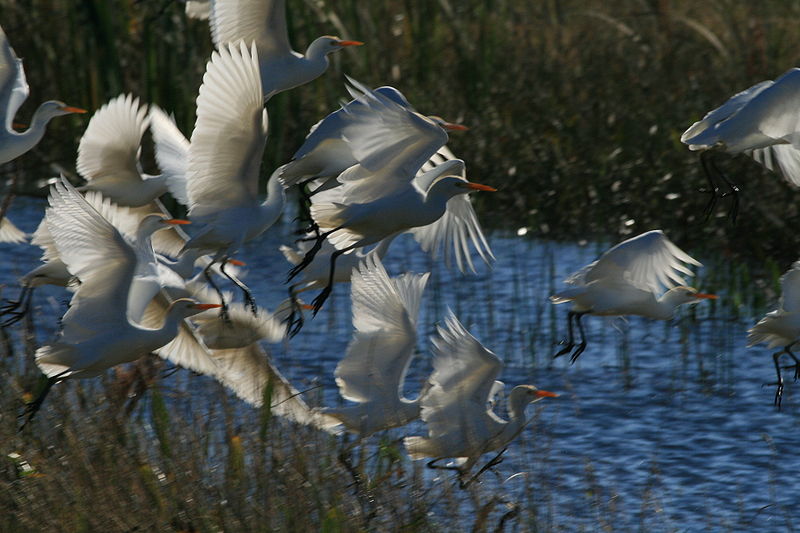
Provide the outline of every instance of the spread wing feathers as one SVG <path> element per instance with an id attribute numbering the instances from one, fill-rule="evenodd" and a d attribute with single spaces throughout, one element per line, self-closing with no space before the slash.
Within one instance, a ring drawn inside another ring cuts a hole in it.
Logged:
<path id="1" fill-rule="evenodd" d="M 177 201 L 184 205 L 188 205 L 188 198 L 186 190 L 186 174 L 190 143 L 177 127 L 173 118 L 167 115 L 162 109 L 152 104 L 149 115 L 150 127 L 155 146 L 155 155 L 158 166 L 166 180 L 168 190 Z"/>
<path id="2" fill-rule="evenodd" d="M 140 107 L 138 98 L 134 98 L 131 94 L 122 94 L 108 102 L 93 115 L 79 143 L 77 163 L 77 169 L 81 176 L 88 181 L 107 180 L 137 182 L 141 181 L 141 174 L 139 170 L 139 159 L 141 138 L 148 125 L 146 106 Z"/>
<path id="3" fill-rule="evenodd" d="M 348 106 L 342 131 L 343 137 L 352 146 L 354 157 L 367 172 L 340 176 L 339 181 L 345 182 L 359 180 L 359 198 L 363 197 L 369 200 L 406 187 L 426 161 L 447 142 L 447 133 L 432 121 L 416 112 L 412 108 L 401 105 L 386 95 L 370 89 L 349 78 L 351 93 L 364 105 Z M 362 179 L 368 174 L 369 180 Z"/>
<path id="4" fill-rule="evenodd" d="M 285 0 L 214 0 L 212 4 L 210 23 L 213 42 L 219 50 L 229 43 L 238 43 L 240 40 L 249 45 L 254 40 L 263 61 L 273 56 L 291 54 L 292 50 L 288 38 L 285 11 Z"/>
<path id="5" fill-rule="evenodd" d="M 462 435 L 463 441 L 481 443 L 501 430 L 506 423 L 486 408 L 497 392 L 496 382 L 502 363 L 494 353 L 487 349 L 465 329 L 451 311 L 443 327 L 437 327 L 437 335 L 432 338 L 433 350 L 433 372 L 430 378 L 432 386 L 421 401 L 422 408 L 421 417 L 428 424 L 430 438 L 435 438 L 456 433 Z"/>
<path id="6" fill-rule="evenodd" d="M 197 117 L 190 144 L 187 172 L 187 191 L 190 213 L 205 206 L 213 206 L 217 209 L 245 205 L 255 202 L 257 197 L 258 174 L 267 136 L 267 115 L 263 105 L 263 96 L 259 74 L 257 52 L 254 46 L 248 49 L 243 42 L 239 45 L 228 45 L 213 53 L 206 70 L 197 101 Z"/>
<path id="7" fill-rule="evenodd" d="M 787 312 L 800 312 L 800 261 L 796 261 L 786 273 L 781 277 L 782 294 L 780 304 L 780 309 Z"/>
<path id="8" fill-rule="evenodd" d="M 185 4 L 185 12 L 187 17 L 200 20 L 209 20 L 211 8 L 210 3 L 211 0 L 187 0 Z"/>
<path id="9" fill-rule="evenodd" d="M 407 274 L 394 279 L 389 278 L 380 260 L 373 254 L 365 258 L 352 275 L 352 301 L 354 333 L 345 356 L 335 370 L 336 381 L 344 398 L 356 402 L 366 402 L 386 394 L 401 394 L 402 384 L 413 354 L 416 341 L 416 323 L 421 295 L 427 282 L 429 274 L 419 275 Z"/>
<path id="10" fill-rule="evenodd" d="M 14 117 L 22 104 L 27 98 L 29 94 L 29 87 L 26 81 L 22 60 L 18 58 L 9 43 L 6 35 L 0 26 L 0 109 L 5 110 L 5 127 L 7 131 L 13 131 L 12 125 Z"/>
<path id="11" fill-rule="evenodd" d="M 767 147 L 745 152 L 758 163 L 781 176 L 794 186 L 800 187 L 800 151 L 791 144 L 775 144 Z"/>
<path id="12" fill-rule="evenodd" d="M 63 336 L 67 342 L 78 342 L 109 325 L 117 324 L 126 317 L 125 306 L 119 302 L 127 302 L 129 289 L 136 267 L 136 253 L 115 228 L 84 200 L 80 193 L 63 177 L 51 188 L 50 205 L 46 214 L 48 227 L 61 257 L 71 274 L 79 278 L 81 284 L 71 300 L 70 307 L 62 321 L 64 327 Z"/>
<path id="13" fill-rule="evenodd" d="M 60 260 L 60 255 L 52 236 L 49 230 L 46 217 L 43 217 L 36 229 L 31 237 L 31 244 L 39 247 L 42 251 L 41 262 L 48 262 L 54 260 Z"/>
<path id="14" fill-rule="evenodd" d="M 685 264 L 701 266 L 701 264 L 684 252 L 670 241 L 661 230 L 653 230 L 624 241 L 604 253 L 599 259 L 567 278 L 564 283 L 571 285 L 583 285 L 596 280 L 614 281 L 625 284 L 631 284 L 640 289 L 655 293 L 659 292 L 665 287 L 669 288 L 687 284 L 682 275 L 693 276 L 692 272 Z"/>
<path id="15" fill-rule="evenodd" d="M 4 216 L 0 221 L 0 243 L 21 243 L 27 240 L 27 234 L 14 225 L 8 217 Z"/>
<path id="16" fill-rule="evenodd" d="M 184 320 L 180 324 L 176 337 L 169 343 L 154 351 L 157 355 L 177 365 L 199 373 L 213 376 L 218 370 L 216 363 L 210 354 L 209 350 L 197 336 L 188 321 Z M 161 290 L 147 305 L 139 323 L 143 327 L 153 329 L 162 327 L 172 300 Z"/>
<path id="17" fill-rule="evenodd" d="M 464 273 L 468 267 L 470 271 L 475 272 L 475 268 L 471 258 L 470 243 L 487 265 L 495 258 L 483 233 L 468 195 L 456 195 L 448 201 L 445 214 L 432 224 L 410 230 L 422 248 L 436 258 L 440 252 L 443 252 L 446 265 L 450 268 L 454 259 L 459 270 Z M 415 181 L 422 190 L 427 190 L 438 177 L 445 175 L 461 176 L 466 182 L 464 164 L 462 160 L 453 158 L 436 162 L 440 158 L 453 155 L 444 147 L 422 168 L 431 167 L 428 171 L 417 176 Z"/>
<path id="18" fill-rule="evenodd" d="M 189 238 L 185 231 L 179 226 L 174 225 L 157 232 L 152 235 L 151 240 L 154 251 L 159 254 L 174 257 L 178 257 Z M 137 224 L 146 215 L 152 213 L 160 213 L 169 218 L 173 218 L 170 213 L 159 199 L 155 199 L 145 205 L 138 207 L 129 207 L 128 209 L 131 215 L 137 218 Z"/>
<path id="19" fill-rule="evenodd" d="M 709 147 L 708 141 L 699 136 L 704 133 L 708 132 L 720 123 L 734 115 L 751 100 L 762 91 L 773 84 L 773 80 L 767 80 L 756 84 L 749 88 L 737 93 L 720 106 L 709 112 L 699 121 L 696 122 L 685 131 L 681 137 L 681 142 L 688 144 L 691 150 L 698 150 Z M 713 145 L 714 141 L 710 143 Z"/>
<path id="20" fill-rule="evenodd" d="M 270 361 L 268 353 L 257 342 L 242 348 L 222 350 L 213 350 L 212 354 L 218 369 L 214 377 L 243 400 L 257 407 L 262 407 L 265 399 L 269 399 L 271 413 L 299 423 L 335 432 L 332 427 L 339 423 L 330 416 L 311 410 L 299 393 Z"/>
<path id="21" fill-rule="evenodd" d="M 292 162 L 284 166 L 281 176 L 285 181 L 287 187 L 315 177 L 324 177 L 338 175 L 350 167 L 358 163 L 354 154 L 352 146 L 343 139 L 343 129 L 349 119 L 348 114 L 356 107 L 368 105 L 359 98 L 360 93 L 356 93 L 356 97 L 325 117 L 311 128 L 304 142 L 294 155 Z M 375 90 L 376 94 L 386 97 L 401 106 L 410 108 L 410 104 L 400 92 L 388 85 Z"/>

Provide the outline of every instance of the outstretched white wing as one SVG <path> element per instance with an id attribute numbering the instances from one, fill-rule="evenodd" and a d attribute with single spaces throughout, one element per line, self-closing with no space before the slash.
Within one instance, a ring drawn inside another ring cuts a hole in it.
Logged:
<path id="1" fill-rule="evenodd" d="M 94 113 L 80 141 L 76 167 L 81 176 L 88 181 L 119 181 L 131 183 L 141 182 L 141 175 L 138 168 L 141 138 L 147 127 L 147 107 L 139 105 L 139 99 L 129 94 L 123 94 L 111 100 Z"/>
<path id="2" fill-rule="evenodd" d="M 685 264 L 700 266 L 702 265 L 679 248 L 668 239 L 661 230 L 653 230 L 624 241 L 607 251 L 596 261 L 567 278 L 564 283 L 575 285 L 582 285 L 597 280 L 618 281 L 624 284 L 631 284 L 640 289 L 656 293 L 663 289 L 686 284 L 682 275 L 693 276 L 692 272 Z"/>
<path id="3" fill-rule="evenodd" d="M 168 190 L 177 201 L 184 205 L 188 205 L 188 198 L 186 190 L 186 174 L 190 143 L 177 127 L 173 118 L 169 116 L 157 105 L 151 105 L 149 116 L 150 126 L 155 146 L 155 155 L 158 166 L 166 180 Z"/>
<path id="4" fill-rule="evenodd" d="M 271 57 L 289 55 L 292 51 L 288 38 L 285 10 L 285 0 L 213 0 L 210 21 L 213 42 L 218 49 L 222 49 L 226 44 L 236 44 L 241 40 L 249 46 L 254 41 L 263 60 L 267 60 Z"/>
<path id="5" fill-rule="evenodd" d="M 437 335 L 432 338 L 434 359 L 433 363 L 434 371 L 430 378 L 431 387 L 421 401 L 422 410 L 421 417 L 427 423 L 430 438 L 451 440 L 453 445 L 442 445 L 444 449 L 454 448 L 461 449 L 470 443 L 482 444 L 503 429 L 505 423 L 486 407 L 497 392 L 496 382 L 502 363 L 494 353 L 487 349 L 465 329 L 451 312 L 448 316 L 444 327 L 437 327 Z"/>
<path id="6" fill-rule="evenodd" d="M 8 217 L 4 216 L 0 221 L 0 243 L 21 243 L 27 240 L 27 234 L 14 225 Z"/>
<path id="7" fill-rule="evenodd" d="M 223 208 L 254 204 L 257 200 L 258 174 L 267 137 L 267 115 L 264 109 L 256 48 L 243 44 L 223 46 L 213 53 L 204 76 L 197 103 L 197 118 L 191 140 L 187 172 L 187 194 L 191 216 L 200 216 Z"/>
<path id="8" fill-rule="evenodd" d="M 789 312 L 800 312 L 800 261 L 796 261 L 786 273 L 781 278 L 782 294 L 780 304 L 780 309 Z"/>
<path id="9" fill-rule="evenodd" d="M 370 253 L 352 274 L 352 302 L 354 333 L 345 356 L 335 370 L 336 381 L 344 398 L 356 402 L 366 402 L 390 395 L 396 398 L 396 394 L 402 394 L 402 384 L 414 351 L 416 340 L 416 323 L 421 295 L 426 284 L 429 274 L 418 275 L 406 274 L 394 279 L 390 279 L 378 257 Z"/>
<path id="10" fill-rule="evenodd" d="M 746 152 L 751 157 L 758 163 L 781 176 L 790 183 L 796 187 L 800 187 L 800 151 L 791 144 L 777 144 Z"/>
<path id="11" fill-rule="evenodd" d="M 127 302 L 129 289 L 136 267 L 136 253 L 115 227 L 87 203 L 77 190 L 63 177 L 51 188 L 50 205 L 46 214 L 48 227 L 62 260 L 72 274 L 82 282 L 70 302 L 70 308 L 62 319 L 64 340 L 70 343 L 77 343 L 106 328 L 113 328 L 128 317 L 119 315 L 118 310 L 125 316 L 125 306 L 120 306 L 118 302 Z"/>

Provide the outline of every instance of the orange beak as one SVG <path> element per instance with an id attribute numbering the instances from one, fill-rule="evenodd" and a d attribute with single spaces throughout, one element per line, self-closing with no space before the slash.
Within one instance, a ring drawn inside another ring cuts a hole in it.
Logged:
<path id="1" fill-rule="evenodd" d="M 349 46 L 360 46 L 364 45 L 364 43 L 360 41 L 350 40 L 341 40 L 336 43 L 340 46 L 344 47 Z"/>
<path id="2" fill-rule="evenodd" d="M 234 259 L 228 259 L 227 262 L 228 263 L 232 265 L 242 267 L 246 265 L 246 263 L 242 261 Z"/>
<path id="3" fill-rule="evenodd" d="M 470 189 L 480 191 L 492 192 L 496 192 L 498 190 L 490 186 L 476 183 L 468 182 L 464 182 L 466 183 L 459 184 L 459 186 Z"/>
<path id="4" fill-rule="evenodd" d="M 550 391 L 542 390 L 537 390 L 534 394 L 538 397 L 557 397 L 560 396 L 556 393 Z"/>
<path id="5" fill-rule="evenodd" d="M 173 225 L 184 225 L 191 224 L 191 222 L 187 220 L 181 219 L 167 219 L 162 221 L 163 223 Z"/>
<path id="6" fill-rule="evenodd" d="M 87 110 L 80 108 L 69 106 L 64 106 L 61 110 L 66 111 L 72 113 L 81 113 L 79 114 L 87 113 Z"/>
<path id="7" fill-rule="evenodd" d="M 14 122 L 13 121 L 12 126 L 13 128 L 18 129 L 23 129 L 27 128 L 27 125 L 22 123 Z"/>
<path id="8" fill-rule="evenodd" d="M 313 305 L 305 304 L 300 304 L 300 306 L 302 309 L 309 310 L 314 310 L 314 306 Z"/>
<path id="9" fill-rule="evenodd" d="M 461 124 L 451 123 L 446 122 L 441 126 L 445 129 L 455 131 L 465 131 L 469 130 L 469 127 Z"/>
<path id="10" fill-rule="evenodd" d="M 716 299 L 720 298 L 718 296 L 714 294 L 702 293 L 696 293 L 692 296 L 694 296 L 694 298 L 703 299 Z"/>
<path id="11" fill-rule="evenodd" d="M 194 304 L 192 307 L 196 309 L 206 310 L 209 309 L 217 308 L 221 308 L 223 306 L 220 304 Z"/>

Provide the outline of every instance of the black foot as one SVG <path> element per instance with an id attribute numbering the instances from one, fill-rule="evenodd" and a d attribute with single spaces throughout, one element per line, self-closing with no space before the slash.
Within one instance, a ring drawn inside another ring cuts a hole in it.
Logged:
<path id="1" fill-rule="evenodd" d="M 578 347 L 572 355 L 570 359 L 571 364 L 574 364 L 578 358 L 583 352 L 586 348 L 587 344 L 585 340 L 578 345 Z"/>
<path id="2" fill-rule="evenodd" d="M 332 292 L 332 287 L 328 284 L 323 290 L 312 302 L 311 305 L 313 308 L 313 315 L 316 316 L 319 311 Z"/>
<path id="3" fill-rule="evenodd" d="M 557 358 L 565 354 L 570 352 L 575 347 L 575 343 L 564 339 L 557 344 L 566 346 L 558 352 L 553 356 L 553 359 Z"/>

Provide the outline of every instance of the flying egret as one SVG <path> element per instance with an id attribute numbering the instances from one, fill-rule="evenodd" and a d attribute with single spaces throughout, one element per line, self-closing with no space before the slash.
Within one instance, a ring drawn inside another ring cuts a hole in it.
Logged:
<path id="1" fill-rule="evenodd" d="M 1 26 L 0 29 L 0 110 L 4 116 L 4 123 L 0 131 L 0 164 L 13 160 L 33 148 L 42 139 L 47 125 L 52 118 L 73 113 L 85 113 L 86 110 L 69 106 L 59 101 L 48 101 L 41 104 L 36 110 L 30 122 L 30 126 L 25 132 L 17 132 L 13 127 L 13 118 L 30 93 L 22 63 L 11 47 Z"/>
<path id="2" fill-rule="evenodd" d="M 149 240 L 129 244 L 114 226 L 88 204 L 78 191 L 63 178 L 52 187 L 47 216 L 48 227 L 62 259 L 72 274 L 82 281 L 73 297 L 69 309 L 62 319 L 63 328 L 56 341 L 38 348 L 35 362 L 47 377 L 47 383 L 39 396 L 26 407 L 26 423 L 33 418 L 53 385 L 63 379 L 92 377 L 115 365 L 132 361 L 166 344 L 174 337 L 182 320 L 209 308 L 219 307 L 219 304 L 200 304 L 191 299 L 181 299 L 173 302 L 163 323 L 156 329 L 143 328 L 130 320 L 128 313 L 128 305 L 136 272 L 142 268 L 142 259 L 147 260 Z M 144 219 L 142 224 L 150 226 L 158 215 Z"/>
<path id="3" fill-rule="evenodd" d="M 800 130 L 800 70 L 794 67 L 775 80 L 762 81 L 734 95 L 719 107 L 711 111 L 685 131 L 680 140 L 693 151 L 701 151 L 701 159 L 708 178 L 712 196 L 705 211 L 709 216 L 718 198 L 730 195 L 734 198 L 730 216 L 735 219 L 738 209 L 738 188 L 718 170 L 710 156 L 712 150 L 732 154 L 745 153 L 770 170 L 774 171 L 796 186 L 800 185 Z M 714 180 L 718 176 L 728 190 L 720 195 L 720 185 Z"/>
<path id="4" fill-rule="evenodd" d="M 347 429 L 363 438 L 381 430 L 405 425 L 420 416 L 420 399 L 424 394 L 424 389 L 416 399 L 410 400 L 402 397 L 403 383 L 415 350 L 416 340 L 416 324 L 421 297 L 430 273 L 421 275 L 405 274 L 393 279 L 389 277 L 381 262 L 375 254 L 369 254 L 352 274 L 352 307 L 354 331 L 345 356 L 336 367 L 335 376 L 342 397 L 357 405 L 334 408 L 324 408 L 321 412 L 339 420 Z"/>
<path id="5" fill-rule="evenodd" d="M 214 52 L 207 66 L 197 101 L 197 118 L 190 142 L 186 174 L 186 194 L 189 204 L 189 219 L 200 227 L 185 245 L 185 249 L 195 248 L 216 253 L 204 272 L 209 283 L 218 290 L 208 274 L 211 264 L 220 263 L 222 273 L 230 255 L 240 248 L 243 243 L 257 237 L 278 220 L 285 201 L 284 187 L 275 171 L 267 183 L 267 199 L 262 203 L 258 203 L 257 192 L 260 165 L 267 137 L 268 123 L 258 71 L 258 53 L 254 44 L 250 49 L 242 42 L 239 46 L 229 45 Z M 254 300 L 246 286 L 234 278 L 228 276 L 243 292 L 254 313 L 256 309 Z"/>
<path id="6" fill-rule="evenodd" d="M 313 259 L 326 238 L 338 249 L 331 254 L 329 282 L 313 303 L 316 314 L 330 293 L 337 258 L 346 251 L 375 243 L 391 235 L 434 223 L 446 213 L 450 198 L 476 190 L 495 191 L 492 187 L 468 182 L 463 176 L 464 162 L 458 159 L 447 161 L 418 177 L 418 170 L 447 142 L 447 134 L 437 123 L 394 101 L 351 81 L 360 91 L 363 104 L 350 109 L 348 123 L 342 130 L 359 162 L 337 176 L 340 185 L 312 195 L 311 215 L 321 233 L 302 261 L 290 271 L 290 280 L 302 271 Z M 464 226 L 452 225 L 443 230 L 457 236 L 451 240 L 466 243 Z"/>
<path id="7" fill-rule="evenodd" d="M 484 453 L 501 449 L 500 453 L 478 472 L 470 481 L 474 480 L 484 471 L 497 463 L 508 445 L 522 430 L 528 421 L 525 417 L 526 406 L 543 398 L 558 396 L 554 393 L 538 389 L 530 385 L 519 385 L 513 388 L 508 398 L 509 421 L 501 420 L 492 410 L 494 395 L 503 388 L 502 382 L 496 381 L 502 367 L 501 360 L 466 330 L 451 311 L 444 325 L 437 328 L 437 336 L 432 337 L 434 370 L 430 378 L 430 388 L 421 400 L 421 416 L 428 428 L 428 437 L 412 436 L 403 439 L 412 461 L 430 457 L 429 468 L 440 468 L 435 463 L 442 458 L 457 458 L 459 479 L 466 474 Z"/>
<path id="8" fill-rule="evenodd" d="M 349 46 L 361 46 L 362 42 L 342 39 L 331 36 L 323 36 L 316 39 L 310 44 L 304 55 L 295 52 L 289 43 L 286 16 L 285 0 L 213 0 L 211 4 L 210 21 L 212 39 L 217 49 L 221 50 L 229 44 L 248 43 L 254 42 L 258 52 L 260 76 L 264 95 L 267 99 L 278 93 L 312 81 L 325 72 L 329 65 L 328 54 Z"/>
<path id="9" fill-rule="evenodd" d="M 0 243 L 5 243 L 18 244 L 26 242 L 28 235 L 17 227 L 7 216 L 3 216 L 0 220 Z"/>
<path id="10" fill-rule="evenodd" d="M 587 344 L 581 320 L 584 315 L 609 316 L 636 315 L 659 320 L 669 320 L 677 306 L 689 303 L 696 303 L 703 299 L 717 299 L 716 295 L 700 293 L 694 288 L 683 286 L 685 281 L 682 275 L 694 275 L 684 264 L 699 266 L 702 265 L 672 243 L 661 230 L 653 230 L 626 240 L 607 251 L 597 260 L 566 278 L 563 283 L 571 286 L 549 297 L 553 304 L 572 302 L 572 308 L 568 313 L 568 339 L 560 344 L 567 345 L 554 356 L 557 357 L 573 350 L 576 344 L 573 333 L 573 320 L 577 324 L 582 340 L 571 356 L 573 364 L 585 349 Z M 663 287 L 669 289 L 659 297 Z"/>
<path id="11" fill-rule="evenodd" d="M 773 360 L 777 375 L 776 390 L 774 403 L 779 409 L 784 386 L 779 361 L 781 355 L 786 354 L 795 361 L 795 381 L 800 375 L 800 361 L 790 348 L 800 339 L 800 261 L 796 261 L 791 267 L 781 278 L 782 294 L 778 309 L 768 313 L 754 326 L 748 332 L 747 346 L 751 347 L 763 343 L 767 344 L 768 350 L 782 345 L 783 349 L 773 354 Z"/>

